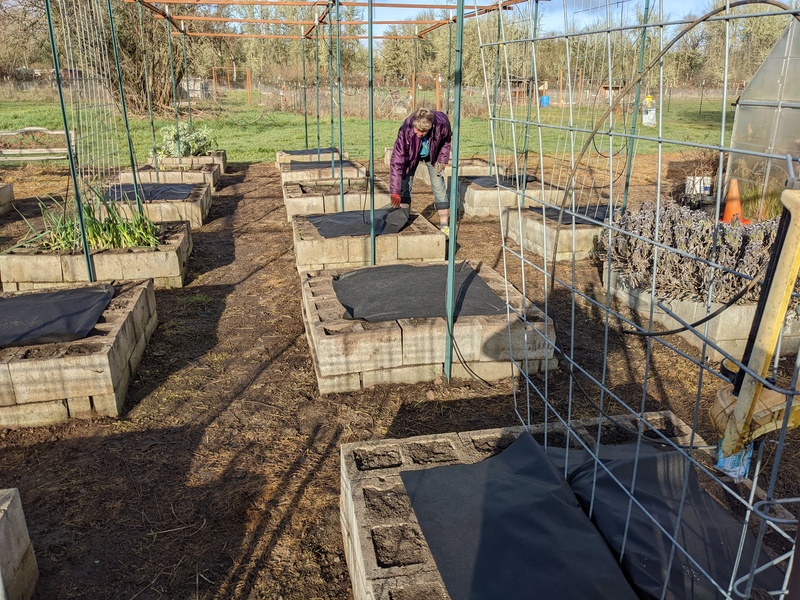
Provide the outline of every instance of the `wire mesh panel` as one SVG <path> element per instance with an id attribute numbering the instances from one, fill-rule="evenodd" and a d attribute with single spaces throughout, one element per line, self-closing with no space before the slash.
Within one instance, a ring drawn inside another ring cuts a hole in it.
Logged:
<path id="1" fill-rule="evenodd" d="M 739 195 L 735 176 L 728 172 L 735 100 L 797 11 L 776 3 L 738 2 L 700 16 L 689 15 L 681 2 L 552 1 L 530 3 L 476 21 L 490 122 L 492 158 L 496 165 L 505 275 L 527 296 L 538 301 L 554 322 L 544 332 L 559 364 L 530 375 L 525 359 L 514 361 L 521 376 L 514 395 L 517 414 L 524 425 L 546 422 L 545 445 L 561 451 L 564 473 L 640 594 L 647 598 L 785 597 L 792 564 L 800 477 L 792 458 L 797 449 L 798 412 L 791 407 L 798 374 L 798 325 L 796 293 L 797 269 L 797 244 L 788 214 L 800 214 L 800 184 L 792 178 L 798 158 L 774 153 L 771 145 L 748 146 L 749 155 L 780 163 L 790 177 L 778 208 L 770 215 Z M 650 411 L 670 410 L 690 426 L 679 444 L 664 434 L 670 425 L 645 415 Z M 591 444 L 574 432 L 595 418 L 595 440 Z M 510 309 L 510 319 L 526 319 L 526 314 Z M 516 205 L 500 199 L 511 190 Z M 626 451 L 608 448 L 627 441 Z"/>
<path id="2" fill-rule="evenodd" d="M 54 36 L 60 69 L 59 75 L 66 106 L 68 129 L 75 132 L 74 153 L 82 195 L 91 188 L 99 190 L 115 180 L 121 168 L 130 168 L 133 158 L 129 150 L 128 135 L 124 120 L 124 109 L 115 61 L 115 36 L 111 6 L 106 0 L 54 0 L 49 5 L 54 28 Z"/>

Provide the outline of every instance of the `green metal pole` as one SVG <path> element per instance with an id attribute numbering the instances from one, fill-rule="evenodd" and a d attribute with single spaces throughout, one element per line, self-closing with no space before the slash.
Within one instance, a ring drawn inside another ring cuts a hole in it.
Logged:
<path id="1" fill-rule="evenodd" d="M 374 174 L 375 170 L 374 157 L 374 77 L 373 46 L 373 0 L 368 0 L 368 99 L 369 121 L 369 186 L 370 208 L 370 265 L 376 265 L 376 242 L 374 212 Z"/>
<path id="2" fill-rule="evenodd" d="M 177 103 L 177 93 L 175 77 L 173 51 L 171 41 L 171 31 L 170 18 L 165 19 L 166 25 L 170 67 L 172 90 L 173 100 L 173 104 L 175 115 L 176 134 L 179 159 L 180 164 L 182 161 L 182 154 L 180 134 L 179 123 L 179 111 Z M 169 12 L 168 7 L 165 10 L 168 16 Z"/>
<path id="3" fill-rule="evenodd" d="M 315 51 L 316 73 L 316 113 L 317 135 L 317 155 L 318 161 L 321 161 L 321 127 L 320 104 L 320 72 L 319 49 L 319 31 L 320 25 L 319 20 L 319 16 L 317 13 L 315 26 L 316 44 Z"/>
<path id="4" fill-rule="evenodd" d="M 122 77 L 122 72 L 119 57 L 118 44 L 111 0 L 107 0 L 107 8 L 109 15 L 109 24 L 112 36 L 113 51 L 115 60 L 123 119 L 126 135 L 132 174 L 134 195 L 139 213 L 143 214 L 142 200 L 140 197 L 140 188 L 138 182 L 138 176 L 135 156 L 128 118 L 126 102 Z"/>
<path id="5" fill-rule="evenodd" d="M 448 48 L 448 61 L 447 88 L 446 97 L 445 112 L 449 117 L 450 109 L 451 72 L 452 54 L 452 36 L 453 22 L 450 20 L 448 28 L 449 33 Z M 452 11 L 449 12 L 452 20 Z"/>
<path id="6" fill-rule="evenodd" d="M 330 24 L 329 29 L 329 80 L 330 102 L 330 125 L 331 133 L 330 137 L 331 159 L 331 179 L 335 174 L 335 158 L 334 151 L 335 141 L 334 118 L 334 86 L 333 63 L 333 32 L 331 12 L 330 8 L 333 3 L 329 2 L 328 7 L 328 19 Z"/>
<path id="7" fill-rule="evenodd" d="M 452 167 L 450 193 L 450 236 L 448 246 L 448 258 L 446 300 L 447 329 L 444 370 L 446 379 L 450 382 L 452 371 L 453 332 L 455 305 L 455 288 L 454 284 L 455 268 L 455 256 L 457 248 L 458 184 L 458 173 L 460 130 L 460 116 L 462 69 L 463 30 L 464 16 L 464 0 L 458 0 L 457 4 L 454 90 L 453 131 L 451 149 L 452 153 L 451 160 Z"/>
<path id="8" fill-rule="evenodd" d="M 636 133 L 640 102 L 641 86 L 641 77 L 644 67 L 644 60 L 647 38 L 647 25 L 649 18 L 650 0 L 645 0 L 643 19 L 643 25 L 641 36 L 640 52 L 637 70 L 638 79 L 636 86 L 634 106 L 630 140 L 628 144 L 626 174 L 623 201 L 621 209 L 623 213 L 626 211 L 629 194 L 632 168 L 633 151 Z"/>
<path id="9" fill-rule="evenodd" d="M 337 33 L 337 80 L 338 102 L 338 122 L 339 144 L 339 159 L 340 165 L 339 169 L 340 173 L 339 177 L 340 183 L 340 211 L 345 212 L 344 191 L 343 164 L 343 134 L 342 111 L 342 95 L 341 72 L 341 30 L 340 7 L 340 2 L 337 0 L 336 5 Z"/>
<path id="10" fill-rule="evenodd" d="M 143 9 L 141 2 L 137 2 L 141 37 L 141 42 L 144 54 L 143 60 L 145 84 L 152 143 L 152 147 L 153 165 L 155 170 L 157 182 L 160 182 L 160 176 L 154 118 L 152 108 L 152 99 L 149 81 L 149 75 L 147 46 L 144 31 Z"/>
<path id="11" fill-rule="evenodd" d="M 307 95 L 306 61 L 306 45 L 305 43 L 306 39 L 301 25 L 300 27 L 301 35 L 302 66 L 303 80 L 303 110 L 304 116 L 305 138 L 305 149 L 309 150 L 308 131 Z"/>
<path id="12" fill-rule="evenodd" d="M 76 164 L 70 132 L 69 121 L 67 115 L 60 70 L 60 65 L 54 30 L 50 0 L 45 0 L 49 35 L 53 59 L 56 81 L 58 89 L 62 118 L 65 130 L 67 151 L 69 162 L 70 174 L 74 188 L 76 209 L 78 218 L 82 247 L 87 269 L 87 275 L 90 282 L 96 282 L 96 277 L 93 262 L 89 249 L 86 234 L 84 215 Z"/>
<path id="13" fill-rule="evenodd" d="M 193 133 L 193 126 L 191 106 L 191 99 L 189 85 L 189 75 L 186 48 L 186 35 L 183 23 L 181 21 L 182 33 L 182 46 L 184 69 L 184 78 L 186 82 L 187 103 L 188 111 L 188 124 L 190 133 Z"/>

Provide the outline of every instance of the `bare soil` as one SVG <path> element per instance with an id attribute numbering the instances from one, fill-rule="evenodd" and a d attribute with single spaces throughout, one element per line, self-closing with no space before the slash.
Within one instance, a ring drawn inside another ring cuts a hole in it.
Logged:
<path id="1" fill-rule="evenodd" d="M 319 396 L 301 317 L 299 282 L 277 169 L 272 164 L 231 164 L 214 198 L 208 223 L 193 232 L 194 245 L 186 288 L 156 291 L 159 323 L 129 390 L 123 418 L 72 422 L 58 427 L 0 431 L 0 488 L 19 487 L 40 570 L 36 598 L 161 599 L 166 598 L 311 600 L 352 597 L 339 522 L 339 446 L 346 442 L 518 425 L 510 382 L 489 387 L 471 380 L 377 387 L 357 393 Z M 687 422 L 693 422 L 697 369 L 655 344 L 648 364 L 646 341 L 611 333 L 606 386 L 636 407 L 652 410 L 671 409 Z M 571 339 L 577 362 L 599 377 L 603 361 L 602 317 L 585 301 L 572 306 L 565 293 L 555 291 L 547 304 L 561 340 Z M 37 195 L 64 196 L 68 181 L 66 171 L 11 169 L 0 172 L 2 180 L 14 180 L 18 210 L 36 225 Z M 459 232 L 459 258 L 477 259 L 504 273 L 498 224 L 492 221 L 464 219 Z M 17 242 L 29 228 L 17 212 L 0 217 L 0 249 Z M 588 384 L 573 391 L 574 415 L 596 416 L 598 392 Z M 587 260 L 576 265 L 576 285 L 587 292 L 600 290 L 599 265 Z M 560 411 L 566 408 L 570 393 L 565 374 L 557 371 L 550 380 L 550 400 Z M 544 305 L 543 276 L 530 267 L 525 273 L 528 296 Z M 432 197 L 421 185 L 414 206 L 432 216 Z M 699 403 L 704 416 L 716 387 L 710 380 Z M 509 260 L 506 269 L 511 281 L 519 285 L 522 275 L 519 264 Z M 545 409 L 535 402 L 531 421 L 542 421 Z M 798 454 L 794 435 L 786 451 Z M 644 396 L 642 384 L 646 373 L 650 383 Z M 559 274 L 570 279 L 568 266 Z"/>

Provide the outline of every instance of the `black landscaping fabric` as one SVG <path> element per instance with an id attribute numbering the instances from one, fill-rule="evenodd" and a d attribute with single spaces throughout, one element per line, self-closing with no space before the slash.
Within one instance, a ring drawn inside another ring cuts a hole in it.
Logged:
<path id="1" fill-rule="evenodd" d="M 475 176 L 464 176 L 463 178 L 467 180 L 472 184 L 475 184 L 483 188 L 492 189 L 498 187 L 498 177 L 494 175 L 477 175 Z M 499 176 L 499 182 L 500 186 L 511 187 L 515 186 L 515 177 Z"/>
<path id="2" fill-rule="evenodd" d="M 407 318 L 446 317 L 446 298 L 447 265 L 412 266 L 399 264 L 359 269 L 334 278 L 333 285 L 337 298 L 346 310 L 344 318 L 360 319 L 371 322 L 386 321 Z M 454 314 L 458 316 L 506 314 L 505 301 L 487 286 L 476 271 L 465 263 L 456 266 L 455 281 L 456 302 Z"/>
<path id="3" fill-rule="evenodd" d="M 634 496 L 641 508 L 634 502 L 626 531 L 629 496 L 613 479 L 617 478 L 629 490 L 636 461 L 636 445 L 600 446 L 599 459 L 613 477 L 584 451 L 570 450 L 567 462 L 563 448 L 548 448 L 547 455 L 526 432 L 503 453 L 474 465 L 456 465 L 417 471 L 400 472 L 424 535 L 452 599 L 511 599 L 538 597 L 567 599 L 636 597 L 649 600 L 660 598 L 666 579 L 666 600 L 716 600 L 727 597 L 714 586 L 709 577 L 727 589 L 742 534 L 742 524 L 702 488 L 693 467 L 686 474 L 686 460 L 680 453 L 644 445 L 640 446 Z M 755 577 L 755 590 L 781 590 L 783 573 L 773 566 Z M 697 564 L 676 547 L 668 577 L 672 544 L 663 531 L 675 532 L 684 481 L 688 485 L 676 539 Z M 747 534 L 737 578 L 749 571 L 756 545 L 754 536 Z M 635 596 L 619 582 L 620 573 L 635 591 Z M 584 529 L 588 525 L 602 541 L 599 545 Z M 625 546 L 621 566 L 618 560 L 625 537 Z M 768 561 L 762 553 L 757 564 Z M 576 501 L 583 510 L 575 514 Z M 592 506 L 591 522 L 587 515 Z"/>
<path id="4" fill-rule="evenodd" d="M 76 340 L 86 337 L 95 325 L 114 295 L 114 288 L 108 285 L 29 294 L 0 298 L 0 347 L 19 346 Z"/>
<path id="5" fill-rule="evenodd" d="M 370 218 L 369 211 L 360 210 L 309 216 L 308 221 L 314 225 L 322 237 L 331 238 L 345 236 L 355 236 L 370 235 Z M 376 235 L 397 233 L 403 229 L 409 221 L 409 214 L 403 209 L 382 208 L 374 210 L 375 228 Z"/>
<path id="6" fill-rule="evenodd" d="M 663 451 L 643 447 L 644 452 L 639 455 L 634 496 L 644 509 L 633 503 L 622 565 L 623 570 L 636 588 L 641 598 L 651 599 L 662 598 L 662 588 L 673 544 L 643 510 L 647 510 L 657 523 L 670 533 L 674 533 L 681 504 L 681 494 L 686 475 L 686 459 L 677 451 Z M 742 532 L 742 524 L 703 489 L 693 468 L 689 468 L 687 490 L 677 541 L 712 579 L 727 588 L 735 562 Z M 629 502 L 627 493 L 616 484 L 605 470 L 598 468 L 592 518 L 595 525 L 616 555 L 621 552 Z M 714 600 L 725 597 L 679 549 L 674 553 L 665 600 Z M 617 480 L 630 489 L 636 462 L 634 444 L 604 448 L 600 456 L 602 461 Z M 584 507 L 588 511 L 595 472 L 594 461 L 586 459 L 568 475 L 569 484 Z M 783 575 L 778 568 L 773 567 L 755 577 L 755 587 L 770 590 L 781 590 Z M 756 546 L 755 539 L 749 535 L 745 539 L 743 558 L 736 577 L 748 574 Z M 762 554 L 759 565 L 767 561 Z"/>
<path id="7" fill-rule="evenodd" d="M 452 600 L 529 600 L 533 598 L 552 600 L 637 600 L 610 550 L 584 513 L 564 478 L 530 434 L 525 433 L 502 453 L 474 465 L 454 465 L 400 473 L 427 542 Z"/>
<path id="8" fill-rule="evenodd" d="M 574 217 L 575 224 L 582 224 L 595 225 L 590 219 L 601 223 L 604 222 L 608 214 L 608 205 L 587 206 L 577 207 L 572 213 L 564 211 L 561 223 L 567 225 L 571 225 Z M 558 223 L 560 209 L 554 207 L 532 206 L 529 208 L 534 212 L 541 215 L 543 212 L 547 219 Z"/>
<path id="9" fill-rule="evenodd" d="M 329 147 L 318 148 L 291 150 L 286 150 L 280 151 L 284 154 L 290 156 L 305 156 L 310 155 L 317 154 L 319 149 L 319 154 L 330 153 L 333 149 Z M 338 156 L 338 149 L 336 152 Z"/>
<path id="10" fill-rule="evenodd" d="M 139 183 L 137 187 L 140 191 L 140 196 L 144 201 L 161 200 L 170 200 L 179 201 L 186 200 L 192 192 L 194 188 L 194 184 Z M 106 190 L 105 199 L 109 201 L 121 201 L 136 202 L 136 197 L 133 184 L 120 184 L 111 186 Z"/>

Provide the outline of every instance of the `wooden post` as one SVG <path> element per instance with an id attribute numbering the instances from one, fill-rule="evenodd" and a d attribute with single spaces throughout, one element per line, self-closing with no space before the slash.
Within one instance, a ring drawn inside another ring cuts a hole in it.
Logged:
<path id="1" fill-rule="evenodd" d="M 216 88 L 217 84 L 216 73 L 216 67 L 212 67 L 212 79 L 213 93 L 215 100 L 217 97 L 217 92 Z"/>
<path id="2" fill-rule="evenodd" d="M 249 106 L 251 103 L 251 72 L 250 67 L 246 67 L 246 76 L 247 98 L 247 105 Z"/>
<path id="3" fill-rule="evenodd" d="M 440 74 L 435 72 L 435 79 L 436 101 L 436 110 L 441 112 L 441 99 L 440 78 Z"/>

